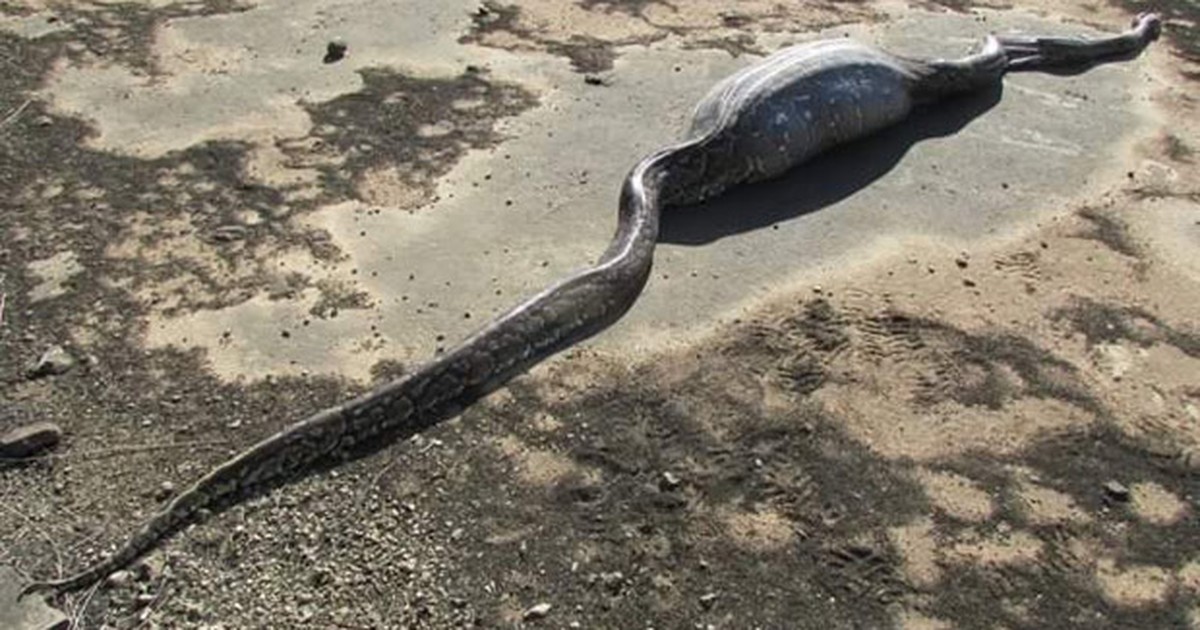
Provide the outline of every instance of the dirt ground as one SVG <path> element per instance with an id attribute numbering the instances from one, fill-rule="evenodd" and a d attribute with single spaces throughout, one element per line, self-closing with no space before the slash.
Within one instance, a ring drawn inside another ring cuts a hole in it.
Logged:
<path id="1" fill-rule="evenodd" d="M 451 421 L 376 454 L 312 474 L 211 515 L 165 543 L 129 573 L 54 602 L 81 627 L 249 628 L 554 627 L 609 628 L 1200 628 L 1200 258 L 1199 8 L 1191 2 L 1161 2 L 1167 36 L 1140 63 L 1153 80 L 1154 131 L 1130 140 L 1129 171 L 1063 206 L 1041 223 L 965 250 L 914 234 L 861 264 L 803 278 L 745 306 L 738 317 L 633 357 L 589 346 L 548 361 Z M 378 71 L 359 94 L 307 105 L 314 128 L 304 139 L 277 146 L 277 158 L 305 163 L 317 175 L 299 184 L 255 176 L 263 157 L 245 142 L 200 141 L 148 156 L 104 150 L 86 119 L 63 114 L 36 96 L 45 83 L 71 65 L 116 64 L 154 78 L 183 63 L 219 66 L 240 59 L 161 59 L 153 51 L 170 19 L 253 10 L 234 0 L 57 3 L 0 1 L 0 15 L 52 16 L 61 29 L 36 37 L 0 30 L 0 432 L 38 419 L 57 422 L 67 435 L 50 457 L 0 464 L 0 561 L 32 578 L 68 573 L 105 554 L 171 494 L 238 450 L 317 409 L 366 390 L 367 381 L 301 373 L 243 381 L 220 378 L 202 350 L 146 345 L 149 321 L 261 299 L 286 300 L 314 291 L 313 321 L 372 306 L 350 283 L 275 272 L 275 260 L 300 253 L 333 263 L 343 253 L 297 216 L 350 199 L 419 207 L 436 194 L 433 183 L 469 150 L 502 144 L 497 122 L 535 105 L 529 91 L 468 70 L 452 81 Z M 563 55 L 581 73 L 602 72 L 630 45 L 669 40 L 739 54 L 761 52 L 757 35 L 886 18 L 871 2 L 792 3 L 699 1 L 683 12 L 666 0 L 550 2 L 484 5 L 461 38 L 471 45 Z M 1064 1 L 1023 5 L 1062 19 L 1108 27 L 1155 3 L 1104 6 Z M 52 344 L 64 346 L 78 363 L 65 374 L 30 379 L 27 367 Z M 1009 4 L 929 1 L 913 11 L 1003 11 Z M 400 92 L 417 95 L 382 128 L 371 115 Z M 381 360 L 367 370 L 377 381 L 404 371 L 400 362 Z M 360 149 L 398 124 L 409 125 L 407 138 Z M 474 98 L 468 117 L 454 104 Z"/>

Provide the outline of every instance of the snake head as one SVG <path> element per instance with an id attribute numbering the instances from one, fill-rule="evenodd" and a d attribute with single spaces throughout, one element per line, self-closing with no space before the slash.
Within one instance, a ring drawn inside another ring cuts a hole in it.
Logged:
<path id="1" fill-rule="evenodd" d="M 1157 13 L 1149 12 L 1138 13 L 1133 22 L 1132 26 L 1138 31 L 1147 42 L 1155 41 L 1161 36 L 1162 28 L 1162 22 L 1161 18 Z"/>

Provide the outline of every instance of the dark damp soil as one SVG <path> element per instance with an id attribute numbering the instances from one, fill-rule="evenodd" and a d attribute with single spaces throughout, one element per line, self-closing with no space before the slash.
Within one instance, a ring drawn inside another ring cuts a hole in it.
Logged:
<path id="1" fill-rule="evenodd" d="M 839 353 L 859 351 L 861 329 L 881 330 L 908 354 L 940 357 L 950 371 L 936 372 L 946 385 L 930 388 L 967 405 L 1006 406 L 1024 397 L 1053 397 L 1103 416 L 1102 409 L 1068 362 L 1016 335 L 967 333 L 944 323 L 892 313 L 862 318 L 817 299 L 799 306 L 795 315 L 775 320 L 743 322 L 741 330 L 720 347 L 707 348 L 692 376 L 669 388 L 656 385 L 658 366 L 649 365 L 622 376 L 620 388 L 599 387 L 573 399 L 544 394 L 526 380 L 511 386 L 511 404 L 468 412 L 463 422 L 495 436 L 513 436 L 533 449 L 573 460 L 577 471 L 544 488 L 513 481 L 513 462 L 487 450 L 473 453 L 459 498 L 475 508 L 468 519 L 486 532 L 510 532 L 491 538 L 481 553 L 464 555 L 478 589 L 492 585 L 526 605 L 545 599 L 588 626 L 621 627 L 639 618 L 664 628 L 693 623 L 735 627 L 892 627 L 896 606 L 909 606 L 961 628 L 1132 627 L 1142 623 L 1168 628 L 1186 618 L 1191 601 L 1181 593 L 1155 606 L 1133 609 L 1109 603 L 1068 545 L 1086 536 L 1118 550 L 1119 562 L 1179 569 L 1200 533 L 1192 518 L 1163 526 L 1140 521 L 1103 491 L 1106 483 L 1154 483 L 1193 502 L 1197 497 L 1192 480 L 1101 424 L 1047 438 L 1007 458 L 978 453 L 944 459 L 938 466 L 970 476 L 998 500 L 998 510 L 983 523 L 967 523 L 938 513 L 934 533 L 948 544 L 965 533 L 1028 531 L 1044 549 L 1033 564 L 1017 566 L 966 565 L 949 568 L 934 588 L 911 583 L 887 531 L 931 511 L 921 488 L 912 483 L 910 464 L 884 461 L 841 432 L 841 422 L 809 397 L 823 382 L 812 377 L 801 390 L 790 390 L 795 405 L 772 413 L 729 392 L 730 378 L 755 388 L 755 378 L 732 375 L 801 363 L 822 374 Z M 1091 520 L 1084 524 L 1044 525 L 1030 520 L 1012 489 L 1014 466 L 1070 498 Z M 713 514 L 779 514 L 790 537 L 780 548 L 756 549 L 720 533 Z M 1001 364 L 1019 374 L 1026 384 L 985 395 L 988 369 Z M 547 434 L 528 419 L 543 413 L 569 420 L 570 431 Z M 731 429 L 717 437 L 703 419 L 715 417 Z M 505 606 L 483 614 L 486 623 L 503 624 Z M 962 375 L 978 372 L 978 383 Z"/>
<path id="2" fill-rule="evenodd" d="M 1076 331 L 1084 335 L 1090 345 L 1127 341 L 1146 347 L 1159 343 L 1171 345 L 1190 357 L 1200 357 L 1200 334 L 1188 328 L 1178 328 L 1169 324 L 1142 308 L 1124 305 L 1108 304 L 1085 298 L 1076 298 L 1071 305 L 1057 310 L 1052 314 L 1055 319 L 1064 320 Z"/>
<path id="3" fill-rule="evenodd" d="M 646 45 L 673 35 L 687 36 L 684 48 L 723 50 L 735 57 L 746 54 L 766 54 L 770 52 L 757 44 L 755 38 L 747 32 L 728 29 L 751 29 L 760 25 L 761 18 L 739 12 L 735 6 L 719 14 L 712 24 L 690 27 L 672 26 L 653 22 L 645 11 L 653 5 L 674 12 L 687 12 L 687 4 L 665 0 L 581 0 L 576 4 L 588 11 L 612 14 L 619 13 L 635 18 L 652 27 L 655 32 L 647 36 L 601 39 L 582 33 L 573 33 L 566 37 L 552 37 L 523 22 L 521 8 L 515 4 L 507 4 L 494 0 L 486 0 L 472 15 L 473 29 L 461 38 L 461 42 L 489 45 L 489 34 L 505 33 L 526 44 L 570 60 L 573 69 L 586 75 L 610 71 L 621 46 Z M 840 0 L 844 4 L 860 5 L 859 0 Z M 776 30 L 788 30 L 785 24 L 770 27 Z M 504 43 L 497 46 L 511 48 L 511 44 Z M 761 17 L 776 17 L 767 12 Z"/>
<path id="4" fill-rule="evenodd" d="M 1134 258 L 1139 258 L 1143 255 L 1142 247 L 1130 233 L 1127 224 L 1119 218 L 1111 213 L 1097 208 L 1084 208 L 1077 213 L 1092 225 L 1091 229 L 1081 234 L 1081 237 L 1098 241 L 1118 253 Z"/>
<path id="5" fill-rule="evenodd" d="M 406 165 L 406 183 L 432 190 L 434 178 L 446 173 L 467 151 L 496 145 L 503 138 L 494 129 L 496 120 L 514 115 L 534 106 L 537 100 L 518 86 L 492 82 L 480 72 L 469 70 L 452 80 L 411 78 L 389 69 L 371 69 L 361 73 L 364 85 L 361 90 L 320 103 L 305 104 L 313 123 L 313 131 L 307 136 L 282 143 L 282 148 L 289 157 L 298 161 L 314 161 L 314 152 L 338 157 L 336 165 L 318 164 L 322 179 L 322 194 L 316 202 L 325 203 L 357 198 L 357 185 L 366 172 L 379 167 Z M 422 129 L 437 124 L 445 133 L 423 134 Z M 458 108 L 454 105 L 461 102 L 482 103 L 480 107 Z"/>
<path id="6" fill-rule="evenodd" d="M 613 44 L 584 34 L 574 34 L 566 41 L 557 41 L 541 38 L 530 29 L 522 26 L 518 20 L 521 10 L 517 5 L 508 5 L 492 0 L 486 0 L 472 16 L 474 27 L 471 32 L 462 36 L 459 42 L 468 43 L 482 43 L 488 34 L 498 32 L 509 33 L 521 39 L 534 41 L 553 54 L 562 56 L 570 60 L 573 68 L 580 73 L 594 73 L 610 70 L 616 55 Z"/>
<path id="7" fill-rule="evenodd" d="M 176 2 L 157 9 L 138 2 L 115 2 L 102 4 L 61 2 L 52 3 L 53 11 L 46 19 L 49 24 L 63 27 L 71 32 L 59 53 L 72 61 L 100 58 L 126 67 L 137 73 L 151 75 L 158 74 L 158 61 L 152 50 L 155 29 L 170 19 L 227 14 L 247 10 L 250 5 L 240 0 L 207 0 L 203 2 Z M 27 15 L 33 11 L 17 2 L 0 2 L 0 14 Z"/>

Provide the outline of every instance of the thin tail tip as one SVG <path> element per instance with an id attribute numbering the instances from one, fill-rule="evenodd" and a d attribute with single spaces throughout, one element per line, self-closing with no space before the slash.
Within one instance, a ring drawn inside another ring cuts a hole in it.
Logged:
<path id="1" fill-rule="evenodd" d="M 18 601 L 37 594 L 47 592 L 53 592 L 57 591 L 56 585 L 52 582 L 34 582 L 23 587 L 16 597 Z"/>
<path id="2" fill-rule="evenodd" d="M 77 590 L 95 583 L 97 580 L 91 577 L 85 578 L 78 576 L 57 580 L 53 580 L 35 581 L 22 588 L 18 595 L 18 600 L 24 599 L 25 597 L 40 593 L 49 593 L 53 595 L 58 595 L 65 592 Z"/>

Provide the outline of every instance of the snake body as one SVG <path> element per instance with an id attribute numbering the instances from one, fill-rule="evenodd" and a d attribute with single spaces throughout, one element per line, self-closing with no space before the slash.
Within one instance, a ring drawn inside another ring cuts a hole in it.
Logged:
<path id="1" fill-rule="evenodd" d="M 87 586 L 130 564 L 209 508 L 236 500 L 250 491 L 284 480 L 330 458 L 362 456 L 457 413 L 535 363 L 611 325 L 629 309 L 641 292 L 650 272 L 662 207 L 702 201 L 738 184 L 776 176 L 831 147 L 866 135 L 904 119 L 917 104 L 996 84 L 1008 69 L 1036 69 L 1093 62 L 1112 55 L 1138 51 L 1158 35 L 1158 17 L 1142 15 L 1131 32 L 1098 41 L 1054 38 L 989 38 L 980 53 L 957 60 L 922 61 L 903 58 L 850 40 L 821 41 L 784 49 L 718 83 L 699 103 L 684 139 L 641 160 L 627 176 L 620 193 L 618 227 L 609 246 L 594 265 L 563 279 L 500 316 L 455 347 L 411 373 L 362 396 L 310 416 L 257 443 L 207 473 L 152 516 L 114 554 L 68 578 L 31 583 L 24 592 L 74 590 Z"/>

